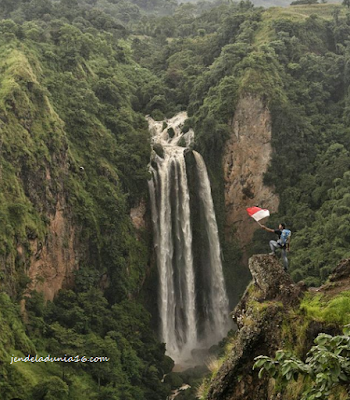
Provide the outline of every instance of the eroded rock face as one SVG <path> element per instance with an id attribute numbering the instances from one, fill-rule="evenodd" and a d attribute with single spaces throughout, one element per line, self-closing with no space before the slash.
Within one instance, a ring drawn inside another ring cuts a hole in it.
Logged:
<path id="1" fill-rule="evenodd" d="M 31 242 L 32 252 L 28 274 L 32 281 L 29 289 L 43 292 L 45 300 L 52 301 L 57 292 L 64 287 L 70 287 L 73 285 L 74 271 L 77 267 L 77 259 L 76 250 L 74 245 L 75 237 L 75 229 L 70 223 L 64 213 L 64 208 L 59 202 L 56 206 L 56 212 L 50 219 L 50 224 L 47 237 L 44 243 L 35 240 Z"/>
<path id="2" fill-rule="evenodd" d="M 263 176 L 270 162 L 272 149 L 271 144 L 271 118 L 270 113 L 259 98 L 247 96 L 239 100 L 232 123 L 232 131 L 230 139 L 226 142 L 223 159 L 225 186 L 226 226 L 226 236 L 229 241 L 232 234 L 232 227 L 236 228 L 236 235 L 243 249 L 251 241 L 254 231 L 259 227 L 254 221 L 250 220 L 245 210 L 249 206 L 258 205 L 273 212 L 277 211 L 279 203 L 279 198 L 271 189 L 263 184 Z"/>
<path id="3" fill-rule="evenodd" d="M 249 259 L 249 268 L 253 277 L 253 281 L 246 291 L 233 313 L 233 317 L 238 326 L 238 330 L 232 352 L 217 374 L 211 384 L 207 400 L 252 400 L 273 399 L 268 377 L 259 380 L 257 371 L 253 371 L 254 358 L 260 355 L 274 356 L 276 351 L 280 347 L 282 323 L 286 310 L 290 305 L 298 303 L 301 288 L 293 284 L 290 277 L 283 269 L 278 259 L 268 255 L 255 255 Z"/>
<path id="4" fill-rule="evenodd" d="M 301 358 L 305 359 L 307 353 L 314 344 L 314 340 L 321 332 L 332 335 L 341 334 L 341 326 L 333 323 L 321 322 L 316 320 L 306 321 L 302 316 L 296 317 L 297 313 L 289 311 L 299 309 L 301 297 L 305 291 L 314 291 L 314 288 L 307 288 L 299 284 L 294 284 L 288 274 L 284 271 L 277 258 L 267 255 L 255 255 L 249 259 L 249 267 L 253 280 L 233 312 L 233 317 L 237 324 L 238 328 L 231 352 L 212 381 L 207 396 L 207 400 L 289 400 L 296 397 L 291 395 L 291 390 L 299 390 L 294 386 L 282 387 L 273 380 L 265 375 L 260 379 L 257 371 L 252 369 L 255 357 L 262 355 L 274 357 L 277 350 L 284 348 L 284 340 L 288 340 L 289 346 L 299 347 Z M 331 281 L 316 290 L 329 299 L 341 292 L 349 290 L 350 274 L 350 259 L 341 260 L 331 276 Z M 300 336 L 299 325 L 304 325 L 304 334 Z"/>
<path id="5" fill-rule="evenodd" d="M 147 224 L 146 223 L 145 215 L 146 213 L 146 204 L 144 200 L 142 199 L 139 204 L 139 205 L 134 208 L 131 208 L 130 213 L 130 217 L 133 225 L 136 229 L 137 230 L 145 229 Z"/>

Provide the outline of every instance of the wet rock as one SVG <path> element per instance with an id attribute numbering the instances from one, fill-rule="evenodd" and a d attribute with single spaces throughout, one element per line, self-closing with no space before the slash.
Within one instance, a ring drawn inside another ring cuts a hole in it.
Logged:
<path id="1" fill-rule="evenodd" d="M 173 138 L 175 136 L 175 132 L 173 128 L 171 127 L 167 129 L 167 131 L 169 138 Z"/>
<path id="2" fill-rule="evenodd" d="M 155 169 L 157 170 L 158 168 L 158 166 L 155 160 L 151 160 L 151 166 Z"/>
<path id="3" fill-rule="evenodd" d="M 159 143 L 155 143 L 153 146 L 153 149 L 158 156 L 162 158 L 164 158 L 164 150 L 163 146 Z"/>

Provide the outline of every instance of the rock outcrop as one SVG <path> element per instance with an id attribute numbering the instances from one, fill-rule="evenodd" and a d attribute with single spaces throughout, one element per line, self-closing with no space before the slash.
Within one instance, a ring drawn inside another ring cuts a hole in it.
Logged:
<path id="1" fill-rule="evenodd" d="M 276 350 L 280 347 L 283 318 L 286 311 L 293 304 L 297 304 L 302 290 L 300 286 L 293 284 L 289 275 L 285 272 L 276 258 L 268 255 L 257 255 L 249 258 L 249 268 L 253 277 L 253 281 L 246 291 L 233 313 L 233 318 L 237 324 L 238 330 L 232 352 L 215 377 L 211 384 L 207 398 L 209 400 L 236 400 L 271 399 L 268 378 L 258 379 L 257 371 L 253 371 L 254 358 L 260 354 L 274 356 Z"/>
<path id="2" fill-rule="evenodd" d="M 339 284 L 344 281 L 349 282 L 350 272 L 350 258 L 341 261 L 333 271 L 329 278 L 329 282 L 333 282 L 333 287 L 336 282 Z"/>
<path id="3" fill-rule="evenodd" d="M 269 111 L 259 97 L 247 96 L 240 99 L 232 123 L 232 133 L 225 146 L 223 158 L 224 177 L 225 181 L 226 237 L 229 242 L 233 233 L 240 242 L 240 246 L 244 252 L 245 247 L 251 240 L 254 232 L 258 226 L 253 221 L 249 221 L 245 209 L 255 204 L 268 209 L 272 212 L 278 211 L 279 199 L 273 192 L 271 188 L 264 185 L 263 178 L 270 162 L 272 150 L 271 143 L 271 117 Z"/>
<path id="4" fill-rule="evenodd" d="M 298 398 L 291 395 L 291 391 L 299 390 L 297 396 L 301 397 L 302 386 L 296 387 L 276 385 L 276 381 L 265 374 L 262 378 L 258 378 L 258 371 L 253 369 L 255 356 L 263 355 L 274 357 L 277 350 L 295 348 L 300 358 L 305 359 L 307 353 L 314 344 L 314 340 L 320 332 L 335 336 L 341 334 L 342 330 L 338 324 L 330 321 L 315 319 L 306 314 L 304 308 L 300 308 L 300 301 L 305 293 L 322 295 L 325 302 L 330 301 L 340 294 L 349 290 L 350 286 L 350 259 L 342 260 L 334 270 L 328 282 L 319 288 L 307 288 L 302 283 L 294 284 L 289 276 L 283 269 L 278 259 L 269 255 L 255 255 L 249 259 L 249 267 L 253 280 L 246 290 L 241 300 L 232 313 L 238 329 L 231 345 L 232 349 L 226 356 L 226 360 L 212 379 L 206 400 L 287 400 Z"/>
<path id="5" fill-rule="evenodd" d="M 253 284 L 261 291 L 261 299 L 281 301 L 286 306 L 294 304 L 298 300 L 298 296 L 300 292 L 300 286 L 294 285 L 290 275 L 281 270 L 281 266 L 278 260 L 275 256 L 267 255 L 255 255 L 249 259 L 249 268 L 253 278 Z"/>
<path id="6" fill-rule="evenodd" d="M 36 290 L 43 293 L 45 300 L 52 301 L 57 292 L 61 289 L 73 286 L 74 275 L 74 271 L 77 267 L 78 256 L 78 252 L 75 245 L 75 234 L 76 228 L 70 223 L 68 218 L 64 213 L 64 208 L 58 203 L 56 207 L 56 212 L 50 219 L 50 223 L 47 236 L 44 243 L 37 240 L 32 241 L 32 255 L 29 262 L 30 267 L 27 275 L 32 279 L 28 290 Z"/>
<path id="7" fill-rule="evenodd" d="M 141 200 L 139 204 L 135 207 L 130 209 L 130 217 L 133 225 L 136 229 L 138 231 L 146 228 L 147 225 L 146 220 L 145 213 L 146 215 L 146 204 L 144 200 Z"/>

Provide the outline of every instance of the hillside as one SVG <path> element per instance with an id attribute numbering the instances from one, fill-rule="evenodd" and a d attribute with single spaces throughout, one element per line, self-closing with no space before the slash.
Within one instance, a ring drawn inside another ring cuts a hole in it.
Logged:
<path id="1" fill-rule="evenodd" d="M 350 20 L 347 8 L 330 4 L 262 9 L 249 2 L 175 5 L 171 2 L 136 3 L 107 1 L 21 0 L 0 4 L 0 198 L 1 358 L 7 361 L 0 365 L 2 399 L 78 398 L 82 391 L 90 399 L 165 399 L 173 385 L 162 378 L 174 365 L 165 354 L 165 345 L 157 341 L 157 270 L 153 251 L 147 178 L 151 150 L 145 114 L 160 121 L 186 109 L 189 114 L 184 129 L 195 129 L 194 149 L 203 155 L 209 172 L 221 244 L 224 273 L 231 307 L 238 303 L 251 277 L 246 265 L 250 254 L 268 252 L 269 234 L 259 230 L 246 216 L 244 207 L 255 204 L 270 208 L 273 214 L 267 224 L 272 227 L 284 220 L 292 231 L 290 274 L 293 280 L 314 288 L 323 284 L 340 260 L 349 257 L 350 166 L 349 89 L 349 50 Z M 30 354 L 109 356 L 112 361 L 92 365 L 37 364 L 19 363 L 9 365 L 11 356 L 24 357 Z"/>
<path id="2" fill-rule="evenodd" d="M 100 365 L 77 368 L 71 364 L 57 363 L 50 365 L 2 364 L 1 399 L 9 399 L 15 396 L 23 398 L 79 398 L 82 389 L 92 398 L 116 395 L 126 398 L 164 398 L 168 388 L 160 383 L 160 378 L 171 366 L 164 355 L 164 346 L 158 342 L 150 327 L 149 314 L 134 299 L 140 288 L 146 272 L 149 254 L 148 233 L 137 236 L 129 215 L 130 210 L 145 192 L 149 154 L 147 126 L 142 114 L 133 110 L 132 104 L 137 103 L 138 80 L 134 78 L 136 65 L 126 54 L 126 50 L 111 43 L 111 37 L 103 33 L 95 36 L 87 34 L 66 22 L 53 20 L 50 28 L 29 22 L 20 26 L 9 20 L 0 22 L 1 38 L 0 112 L 1 116 L 1 305 L 1 356 L 3 360 L 35 354 L 42 356 L 53 355 L 108 356 L 110 361 Z M 152 76 L 145 70 L 143 79 Z"/>

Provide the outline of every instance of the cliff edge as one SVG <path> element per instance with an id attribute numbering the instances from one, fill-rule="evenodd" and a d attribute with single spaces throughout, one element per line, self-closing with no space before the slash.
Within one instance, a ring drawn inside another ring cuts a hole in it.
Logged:
<path id="1" fill-rule="evenodd" d="M 336 295 L 339 303 L 340 294 L 346 294 L 349 289 L 350 277 L 350 259 L 342 261 L 334 271 L 329 283 L 319 288 L 313 288 L 307 289 L 302 283 L 294 284 L 290 277 L 283 269 L 275 257 L 268 255 L 255 255 L 249 259 L 249 268 L 253 278 L 242 298 L 234 310 L 232 316 L 237 325 L 238 329 L 227 351 L 222 364 L 218 371 L 214 372 L 205 398 L 209 400 L 287 400 L 296 398 L 291 393 L 290 388 L 278 386 L 274 380 L 266 376 L 258 379 L 258 371 L 252 369 L 254 364 L 254 358 L 260 355 L 274 357 L 277 349 L 288 348 L 297 353 L 300 357 L 304 356 L 311 347 L 315 338 L 319 333 L 324 332 L 332 335 L 340 333 L 340 325 L 335 317 L 336 313 L 330 309 L 330 313 L 334 315 L 334 319 L 321 316 L 321 311 L 326 311 L 332 304 Z M 316 306 L 321 310 L 317 317 L 313 314 Z M 308 302 L 312 302 L 312 313 L 308 307 Z"/>

